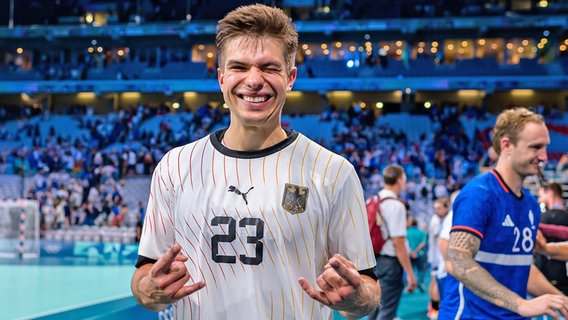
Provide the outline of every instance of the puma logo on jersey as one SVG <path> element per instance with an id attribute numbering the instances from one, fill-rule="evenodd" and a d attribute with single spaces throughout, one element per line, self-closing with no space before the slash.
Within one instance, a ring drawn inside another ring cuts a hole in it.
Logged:
<path id="1" fill-rule="evenodd" d="M 511 218 L 509 214 L 507 214 L 503 222 L 502 221 L 502 226 L 507 227 L 514 227 L 515 225 Z"/>
<path id="2" fill-rule="evenodd" d="M 233 192 L 238 195 L 241 195 L 243 199 L 244 200 L 246 205 L 248 205 L 247 196 L 247 194 L 255 187 L 250 187 L 247 192 L 242 192 L 236 187 L 231 185 L 229 188 L 228 192 Z"/>

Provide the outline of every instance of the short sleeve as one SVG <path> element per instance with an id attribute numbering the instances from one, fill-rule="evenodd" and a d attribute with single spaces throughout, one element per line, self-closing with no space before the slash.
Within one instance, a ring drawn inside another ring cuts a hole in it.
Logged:
<path id="1" fill-rule="evenodd" d="M 486 189 L 478 186 L 471 188 L 465 188 L 458 196 L 453 207 L 453 215 L 451 231 L 462 231 L 470 233 L 481 239 L 483 238 L 491 213 L 494 211 L 492 207 L 494 202 L 491 198 L 494 195 Z"/>

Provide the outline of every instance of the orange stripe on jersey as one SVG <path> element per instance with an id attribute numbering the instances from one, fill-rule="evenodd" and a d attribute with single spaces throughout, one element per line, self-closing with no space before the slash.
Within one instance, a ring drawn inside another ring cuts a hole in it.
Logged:
<path id="1" fill-rule="evenodd" d="M 157 213 L 159 220 L 160 221 L 165 235 L 167 235 L 167 230 L 165 226 L 165 221 L 164 223 L 163 215 L 161 211 L 158 211 Z M 162 194 L 164 190 L 160 189 L 160 191 Z"/>
<path id="2" fill-rule="evenodd" d="M 275 262 L 269 249 L 268 246 L 264 246 L 264 251 L 265 249 L 269 256 L 269 257 L 272 262 L 273 265 L 275 265 Z M 247 209 L 249 213 L 249 215 L 252 219 L 253 217 L 252 213 L 249 207 L 247 205 Z M 255 248 L 256 250 L 256 245 L 253 245 Z M 266 224 L 265 225 L 266 227 Z M 248 235 L 248 232 L 247 233 Z M 263 265 L 264 267 L 264 264 Z"/>
<path id="3" fill-rule="evenodd" d="M 310 257 L 308 246 L 308 243 L 307 243 L 304 231 L 303 224 L 301 223 L 299 215 L 294 215 L 296 216 L 298 221 L 298 225 L 302 234 L 302 236 L 307 257 Z M 310 268 L 312 267 L 311 259 L 307 259 L 309 264 Z"/>
<path id="4" fill-rule="evenodd" d="M 277 215 L 275 210 L 273 206 L 272 211 L 273 215 L 276 222 L 279 230 L 280 230 L 280 234 L 284 234 L 282 227 L 280 223 L 278 215 Z M 285 241 L 283 242 L 285 250 L 284 252 L 287 254 L 288 263 L 291 264 L 291 259 L 288 248 L 287 247 L 287 242 Z"/>
<path id="5" fill-rule="evenodd" d="M 183 151 L 187 145 L 183 145 L 185 146 L 182 146 L 178 154 L 177 169 L 179 170 L 177 170 L 179 182 L 181 189 L 182 193 L 184 191 L 184 187 L 182 182 L 181 173 L 181 155 Z"/>
<path id="6" fill-rule="evenodd" d="M 330 155 L 325 168 L 323 178 L 321 184 L 322 188 L 324 188 L 327 174 L 327 172 L 329 168 L 330 163 L 333 156 L 333 154 L 330 154 Z"/>
<path id="7" fill-rule="evenodd" d="M 205 223 L 205 224 L 211 233 L 212 234 L 214 234 L 210 224 L 209 223 Z M 232 265 L 230 263 L 229 265 L 234 276 L 236 277 L 236 274 L 234 269 Z M 207 219 L 203 211 L 202 212 L 202 216 L 205 221 L 207 221 Z M 207 242 L 208 246 L 212 252 L 212 250 L 211 243 Z M 221 249 L 226 256 L 226 252 L 224 248 L 222 246 Z M 212 211 L 215 217 L 216 216 L 214 211 L 212 209 Z M 234 248 L 233 246 L 233 250 L 235 250 Z M 195 217 L 194 220 L 195 222 Z M 244 268 L 243 269 L 244 271 Z"/>
<path id="8" fill-rule="evenodd" d="M 203 171 L 204 169 L 204 165 L 203 165 L 205 158 L 205 152 L 207 144 L 208 143 L 204 143 L 201 154 L 200 170 L 201 168 L 200 175 L 202 188 L 204 188 L 204 175 Z M 208 139 L 207 141 L 209 141 Z"/>
<path id="9" fill-rule="evenodd" d="M 310 318 L 313 319 L 314 319 L 315 305 L 316 300 L 312 299 L 310 299 L 312 304 L 311 313 L 311 314 Z"/>
<path id="10" fill-rule="evenodd" d="M 198 270 L 201 275 L 202 279 L 206 279 L 202 269 L 195 261 L 192 257 L 193 256 L 189 254 L 186 249 L 182 247 L 183 254 L 185 255 L 192 264 L 196 270 Z M 185 233 L 181 232 L 177 229 L 176 231 L 181 237 L 185 239 L 190 246 L 195 250 L 193 251 L 197 251 L 195 246 L 187 236 Z M 189 229 L 190 228 L 188 222 L 184 218 L 184 224 L 185 222 L 187 228 Z M 192 277 L 191 280 L 194 284 L 195 282 L 194 277 Z M 208 288 L 206 288 L 207 293 L 208 292 Z"/>
<path id="11" fill-rule="evenodd" d="M 189 162 L 189 175 L 192 191 L 194 188 L 193 181 L 192 166 L 193 160 L 192 162 L 193 157 L 193 153 L 197 145 L 197 143 L 195 143 L 190 153 Z"/>
<path id="12" fill-rule="evenodd" d="M 172 188 L 174 187 L 173 178 L 172 180 L 171 174 L 171 170 L 169 170 L 170 166 L 170 159 L 171 153 L 168 153 L 167 159 L 165 160 L 167 160 L 168 174 L 168 178 Z"/>
<path id="13" fill-rule="evenodd" d="M 198 246 L 199 250 L 203 256 L 206 263 L 208 267 L 215 284 L 215 286 L 218 286 L 218 283 L 214 273 L 211 266 L 209 262 L 209 258 L 200 246 Z M 200 238 L 200 236 L 204 238 L 205 238 L 207 244 L 208 244 L 209 248 L 211 248 L 210 244 L 208 240 L 205 236 L 203 231 L 199 227 L 199 223 L 196 219 L 194 215 L 191 216 L 194 220 L 195 224 L 201 233 L 201 235 L 199 236 L 193 232 L 193 231 L 190 227 L 189 229 L 192 233 L 195 238 L 196 238 L 198 242 Z M 222 268 L 221 267 L 221 271 L 223 276 L 226 282 L 226 277 L 224 272 Z M 206 225 L 208 225 L 207 222 Z"/>
<path id="14" fill-rule="evenodd" d="M 308 152 L 311 142 L 310 140 L 306 146 L 304 153 L 304 156 L 302 157 L 301 168 L 305 167 L 304 166 L 305 159 Z M 301 175 L 300 178 L 300 184 L 303 185 L 304 185 L 303 178 L 303 170 L 300 170 Z M 312 171 L 313 173 L 313 169 L 312 167 Z"/>
<path id="15" fill-rule="evenodd" d="M 291 153 L 290 154 L 290 159 L 288 169 L 288 182 L 292 183 L 291 178 L 291 168 L 293 163 L 292 159 L 294 158 L 294 154 L 297 146 L 300 139 L 296 139 L 295 143 L 294 144 L 294 148 L 293 148 Z"/>
<path id="16" fill-rule="evenodd" d="M 335 178 L 333 183 L 332 192 L 332 198 L 333 198 L 336 185 L 339 178 L 340 173 L 343 166 L 346 161 L 347 160 L 343 160 L 342 159 L 341 164 L 338 170 Z"/>
<path id="17" fill-rule="evenodd" d="M 281 304 L 280 304 L 282 307 L 282 318 L 280 319 L 285 319 L 285 308 L 283 307 L 285 304 L 285 298 L 284 289 L 282 289 L 281 292 Z"/>
<path id="18" fill-rule="evenodd" d="M 291 318 L 295 319 L 297 318 L 296 315 L 296 300 L 294 295 L 294 291 L 293 287 L 290 287 L 290 291 L 292 303 L 293 313 L 293 317 Z"/>
<path id="19" fill-rule="evenodd" d="M 355 223 L 354 219 L 353 212 L 350 206 L 348 206 L 347 210 L 348 210 L 351 222 L 354 230 L 356 231 Z"/>
<path id="20" fill-rule="evenodd" d="M 297 243 L 294 232 L 291 232 L 292 237 L 294 244 L 298 265 L 299 266 L 301 266 L 300 256 L 298 248 Z M 289 218 L 289 214 L 285 213 L 284 215 L 288 224 L 289 229 L 292 230 L 292 227 Z"/>
<path id="21" fill-rule="evenodd" d="M 233 240 L 230 244 L 234 252 L 238 252 L 237 251 L 234 245 L 233 244 Z M 245 270 L 244 267 L 244 265 L 240 259 L 238 260 L 240 263 L 241 267 L 243 271 Z M 225 215 L 225 216 L 229 217 L 229 215 L 224 208 L 223 211 Z M 208 223 L 208 226 L 211 231 L 212 234 L 213 232 L 213 231 L 209 225 Z M 242 243 L 242 240 L 241 241 Z"/>
<path id="22" fill-rule="evenodd" d="M 278 167 L 279 163 L 280 155 L 281 155 L 281 151 L 279 151 L 277 157 L 275 168 L 276 180 L 275 178 L 277 187 L 279 184 L 279 178 L 278 174 L 279 170 L 278 171 L 279 165 Z"/>
<path id="23" fill-rule="evenodd" d="M 482 239 L 483 239 L 483 234 L 477 230 L 473 228 L 466 226 L 455 226 L 451 228 L 451 231 L 463 231 L 467 232 L 472 233 L 478 236 Z"/>
<path id="24" fill-rule="evenodd" d="M 245 255 L 248 256 L 251 254 L 248 251 L 248 247 L 245 243 L 241 237 L 238 237 L 241 244 L 245 252 Z M 244 215 L 241 215 L 236 207 L 235 208 L 235 213 L 236 211 L 238 218 L 239 216 L 239 220 L 242 220 Z M 244 229 L 247 235 L 247 237 L 250 237 L 249 229 L 245 228 Z M 262 264 L 261 265 L 264 269 L 264 264 Z M 266 247 L 265 249 L 267 249 Z M 239 260 L 240 262 L 240 259 Z"/>
<path id="25" fill-rule="evenodd" d="M 314 160 L 314 162 L 312 170 L 312 175 L 311 177 L 312 181 L 314 180 L 315 168 L 317 168 L 317 161 L 321 152 L 323 148 L 323 147 L 320 146 L 320 149 L 318 151 Z"/>
<path id="26" fill-rule="evenodd" d="M 490 170 L 491 174 L 496 178 L 503 189 L 506 193 L 509 193 L 509 191 L 507 187 L 503 181 L 502 180 L 500 176 L 493 170 Z"/>
<path id="27" fill-rule="evenodd" d="M 274 246 L 275 245 L 277 251 L 283 265 L 285 264 L 285 262 L 279 247 L 275 242 Z M 274 232 L 273 234 L 271 227 L 270 229 L 270 224 L 266 223 L 265 226 L 269 232 L 272 238 L 275 239 Z M 262 209 L 262 207 L 259 207 L 259 210 L 262 216 L 264 221 L 267 221 L 266 217 Z M 273 262 L 274 264 L 274 261 Z"/>

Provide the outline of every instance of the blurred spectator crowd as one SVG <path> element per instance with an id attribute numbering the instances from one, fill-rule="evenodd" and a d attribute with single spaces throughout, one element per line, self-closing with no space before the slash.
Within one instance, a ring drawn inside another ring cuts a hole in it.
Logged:
<path id="1" fill-rule="evenodd" d="M 95 115 L 91 107 L 75 106 L 67 108 L 64 115 L 51 115 L 46 111 L 40 112 L 30 107 L 2 108 L 0 127 L 0 174 L 19 174 L 31 177 L 33 182 L 24 192 L 26 198 L 39 200 L 42 217 L 42 230 L 62 229 L 78 225 L 135 227 L 141 223 L 146 205 L 145 201 L 136 201 L 136 207 L 124 197 L 125 180 L 134 176 L 149 176 L 164 154 L 172 148 L 200 138 L 228 124 L 228 112 L 224 109 L 204 105 L 194 111 L 187 110 L 172 112 L 167 106 L 151 107 L 140 105 L 104 115 Z M 431 131 L 421 134 L 418 139 L 409 139 L 403 130 L 395 130 L 387 124 L 377 124 L 378 117 L 373 110 L 354 103 L 346 108 L 330 106 L 319 116 L 313 116 L 315 131 L 320 123 L 332 123 L 332 134 L 326 133 L 329 139 L 317 138 L 317 142 L 343 156 L 357 169 L 367 197 L 384 187 L 380 171 L 388 164 L 397 163 L 405 168 L 409 180 L 403 196 L 409 205 L 411 214 L 421 227 L 427 226 L 432 213 L 432 201 L 448 196 L 481 171 L 479 164 L 486 161 L 490 138 L 488 132 L 476 132 L 474 140 L 465 133 L 462 121 L 479 121 L 489 116 L 479 108 L 471 106 L 461 107 L 449 104 L 432 106 L 429 115 L 432 125 Z M 47 131 L 39 125 L 49 121 L 50 125 Z M 72 123 L 80 129 L 72 136 Z M 292 115 L 297 118 L 310 117 L 303 115 Z M 18 123 L 9 129 L 7 123 Z M 311 132 L 302 132 L 310 137 Z"/>

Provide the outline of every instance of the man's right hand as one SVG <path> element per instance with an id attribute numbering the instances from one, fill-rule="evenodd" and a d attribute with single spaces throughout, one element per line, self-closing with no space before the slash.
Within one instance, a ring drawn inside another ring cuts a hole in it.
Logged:
<path id="1" fill-rule="evenodd" d="M 519 299 L 518 306 L 518 312 L 521 316 L 528 317 L 534 317 L 542 315 L 547 315 L 556 320 L 560 319 L 557 312 L 561 314 L 564 318 L 568 319 L 568 297 L 561 295 L 549 294 L 545 294 L 536 298 L 528 300 L 523 299 Z"/>
<path id="2" fill-rule="evenodd" d="M 191 277 L 184 263 L 189 259 L 181 253 L 181 245 L 175 244 L 155 263 L 142 266 L 135 272 L 132 283 L 132 290 L 136 298 L 141 305 L 151 310 L 156 311 L 165 309 L 168 305 L 177 301 L 199 290 L 205 286 L 205 281 L 200 281 L 190 285 L 185 285 Z"/>

